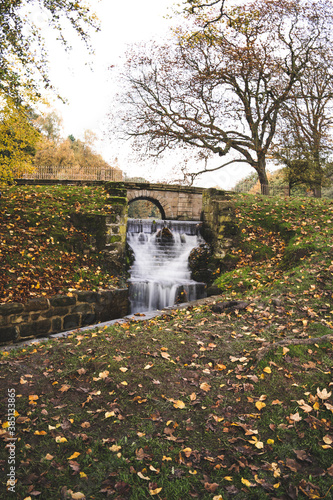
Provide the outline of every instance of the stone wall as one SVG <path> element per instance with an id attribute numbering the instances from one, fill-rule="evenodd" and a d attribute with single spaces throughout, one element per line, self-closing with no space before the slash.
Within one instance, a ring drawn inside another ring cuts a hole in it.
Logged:
<path id="1" fill-rule="evenodd" d="M 0 304 L 0 344 L 6 344 L 13 343 L 28 339 L 77 328 L 122 317 L 128 314 L 128 289 L 116 289 L 105 291 L 94 292 L 86 291 L 77 291 L 67 295 L 58 295 L 48 298 L 38 298 L 30 300 L 26 304 L 16 303 L 6 303 Z"/>
<path id="2" fill-rule="evenodd" d="M 233 203 L 233 194 L 226 191 L 217 190 L 212 188 L 203 191 L 203 207 L 202 211 L 203 231 L 203 236 L 213 249 L 213 257 L 218 262 L 222 270 L 228 269 L 233 263 L 234 258 L 231 254 L 231 249 L 237 245 L 238 227 L 236 221 Z"/>

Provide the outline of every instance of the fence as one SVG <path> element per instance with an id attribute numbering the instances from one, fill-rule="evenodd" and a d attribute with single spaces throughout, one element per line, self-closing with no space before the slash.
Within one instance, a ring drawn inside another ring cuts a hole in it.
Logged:
<path id="1" fill-rule="evenodd" d="M 241 185 L 232 189 L 234 192 L 254 194 L 258 195 L 262 194 L 261 191 L 261 187 L 259 183 L 254 184 L 250 180 L 249 182 L 243 181 Z M 269 196 L 289 197 L 290 195 L 289 185 L 281 185 L 277 186 L 273 184 L 269 184 L 268 192 Z"/>
<path id="2" fill-rule="evenodd" d="M 116 168 L 102 168 L 96 167 L 82 168 L 78 167 L 68 168 L 63 168 L 48 166 L 36 166 L 32 172 L 24 174 L 22 178 L 28 180 L 84 180 L 91 181 L 95 180 L 108 181 L 123 181 L 123 174 L 121 170 Z"/>

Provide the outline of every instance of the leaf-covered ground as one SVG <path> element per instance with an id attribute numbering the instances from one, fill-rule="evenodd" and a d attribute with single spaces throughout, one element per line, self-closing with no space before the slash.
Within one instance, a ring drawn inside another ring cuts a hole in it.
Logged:
<path id="1" fill-rule="evenodd" d="M 40 498 L 135 499 L 142 500 L 152 497 L 167 500 L 190 498 L 220 500 L 333 498 L 333 384 L 332 379 L 333 357 L 333 300 L 332 293 L 333 257 L 333 205 L 329 201 L 307 200 L 280 200 L 239 196 L 236 209 L 241 230 L 237 268 L 218 279 L 222 292 L 215 305 L 208 303 L 170 312 L 152 320 L 130 320 L 122 324 L 74 333 L 69 337 L 2 353 L 1 362 L 1 437 L 5 446 L 1 447 L 0 464 L 6 478 L 12 436 L 6 413 L 9 389 L 14 389 L 16 406 L 15 493 L 19 499 Z M 238 301 L 243 302 L 238 309 L 231 306 Z"/>
<path id="2" fill-rule="evenodd" d="M 82 250 L 89 247 L 88 235 L 74 226 L 70 218 L 71 213 L 83 212 L 92 214 L 94 213 L 107 213 L 106 193 L 103 187 L 61 186 L 13 186 L 3 188 L 0 200 L 0 302 L 23 302 L 37 296 L 50 296 L 55 294 L 68 292 L 71 288 L 85 290 L 101 288 L 111 288 L 117 284 L 117 279 L 110 274 L 102 273 L 98 254 L 85 255 Z"/>

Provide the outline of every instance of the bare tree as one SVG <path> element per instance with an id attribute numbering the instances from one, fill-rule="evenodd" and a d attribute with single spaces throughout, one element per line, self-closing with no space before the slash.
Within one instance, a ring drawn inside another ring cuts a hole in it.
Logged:
<path id="1" fill-rule="evenodd" d="M 245 162 L 257 171 L 263 193 L 268 193 L 268 181 L 266 171 L 266 158 L 274 136 L 282 106 L 290 97 L 292 91 L 309 67 L 311 54 L 330 41 L 329 25 L 332 21 L 332 2 L 320 2 L 305 3 L 299 0 L 258 0 L 244 6 L 225 10 L 226 15 L 199 31 L 196 26 L 188 30 L 178 29 L 175 42 L 160 46 L 153 44 L 133 50 L 129 57 L 125 76 L 129 90 L 124 100 L 121 114 L 126 135 L 135 138 L 136 146 L 147 148 L 147 152 L 158 155 L 173 147 L 181 145 L 199 150 L 205 158 L 213 153 L 223 157 L 231 153 L 235 154 L 232 159 L 213 169 L 205 166 L 200 173 L 217 169 L 234 162 Z"/>
<path id="2" fill-rule="evenodd" d="M 333 124 L 333 54 L 329 47 L 325 47 L 325 51 L 319 51 L 311 56 L 311 66 L 305 71 L 304 76 L 297 84 L 289 101 L 284 104 L 282 112 L 282 119 L 277 136 L 278 139 L 273 149 L 275 157 L 286 166 L 287 178 L 290 188 L 298 184 L 306 184 L 313 190 L 316 197 L 321 197 L 321 189 L 328 157 L 331 153 L 332 149 L 330 130 Z"/>

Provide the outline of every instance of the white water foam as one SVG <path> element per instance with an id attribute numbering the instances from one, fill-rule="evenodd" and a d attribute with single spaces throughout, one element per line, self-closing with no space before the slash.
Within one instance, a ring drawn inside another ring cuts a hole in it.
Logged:
<path id="1" fill-rule="evenodd" d="M 184 301 L 191 301 L 205 296 L 205 285 L 192 280 L 188 260 L 191 250 L 205 242 L 199 232 L 199 222 L 148 220 L 128 219 L 127 241 L 133 251 L 134 261 L 130 271 L 131 276 L 129 281 L 130 289 L 131 313 L 155 310 L 174 305 L 179 298 L 181 293 Z"/>

